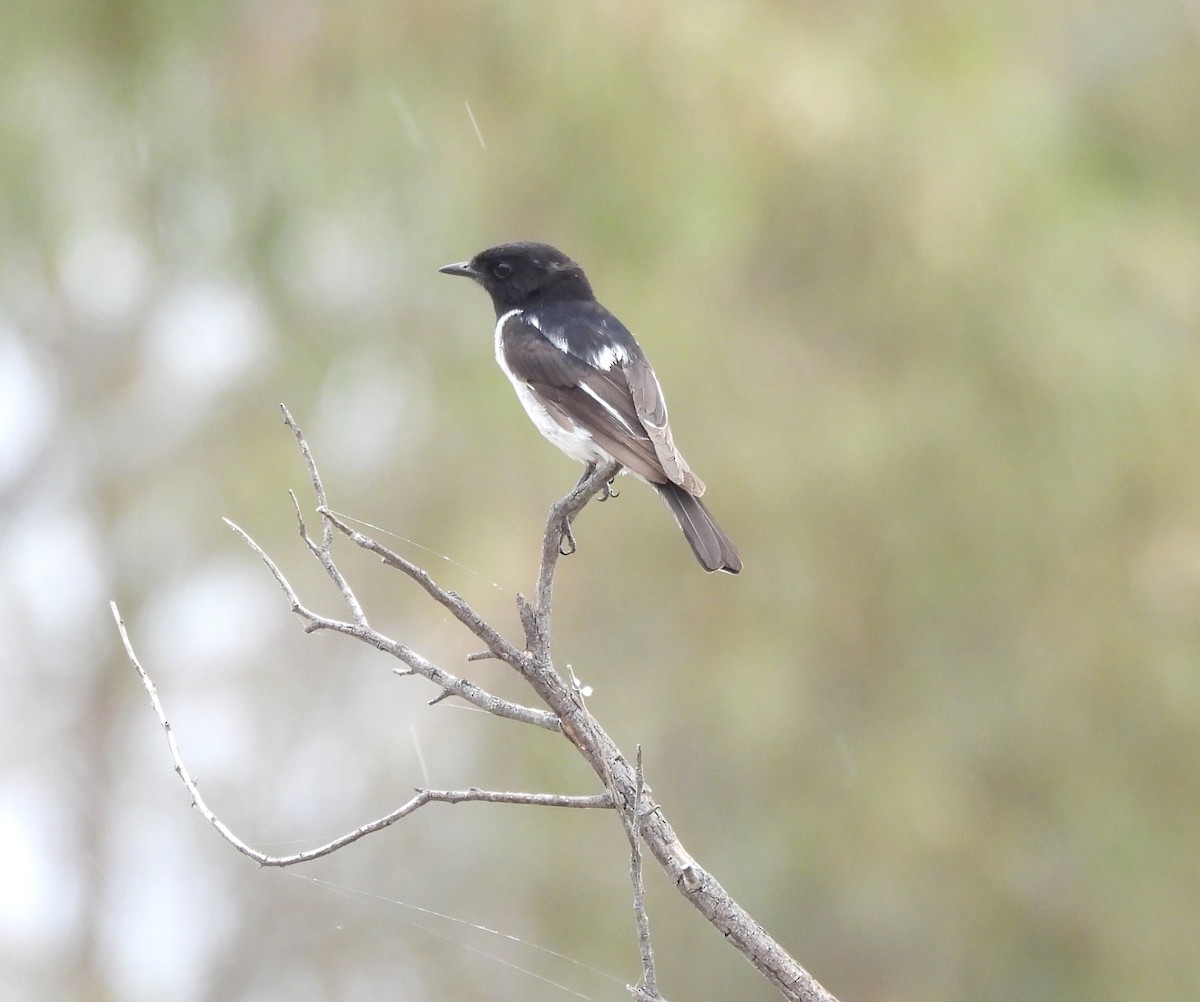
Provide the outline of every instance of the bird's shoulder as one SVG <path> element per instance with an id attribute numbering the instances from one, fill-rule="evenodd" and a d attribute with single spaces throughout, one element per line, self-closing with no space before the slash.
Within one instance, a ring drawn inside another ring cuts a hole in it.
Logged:
<path id="1" fill-rule="evenodd" d="M 641 360 L 644 356 L 635 338 L 620 320 L 600 303 L 593 300 L 557 302 L 527 308 L 514 315 L 506 325 L 515 339 L 525 341 L 543 339 L 560 352 L 590 367 L 604 371 L 621 368 Z"/>

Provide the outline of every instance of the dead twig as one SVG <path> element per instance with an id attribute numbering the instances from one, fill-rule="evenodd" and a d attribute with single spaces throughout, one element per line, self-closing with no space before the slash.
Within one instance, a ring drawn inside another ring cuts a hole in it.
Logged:
<path id="1" fill-rule="evenodd" d="M 418 789 L 416 795 L 399 808 L 315 848 L 284 856 L 273 856 L 254 849 L 231 831 L 208 806 L 185 762 L 153 680 L 141 663 L 129 638 L 126 626 L 115 602 L 110 602 L 110 607 L 128 658 L 138 673 L 165 735 L 174 768 L 192 798 L 193 807 L 237 850 L 265 867 L 287 867 L 326 856 L 368 835 L 386 828 L 430 803 L 456 804 L 470 802 L 497 803 L 582 809 L 612 807 L 612 800 L 608 793 L 589 795 L 566 795 L 483 790 L 476 788 L 461 790 Z"/>

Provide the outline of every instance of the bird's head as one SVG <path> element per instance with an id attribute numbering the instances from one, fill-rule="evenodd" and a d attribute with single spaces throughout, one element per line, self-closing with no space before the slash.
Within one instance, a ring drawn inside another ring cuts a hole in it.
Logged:
<path id="1" fill-rule="evenodd" d="M 441 273 L 471 278 L 482 286 L 491 297 L 498 316 L 513 309 L 520 309 L 556 301 L 588 301 L 595 298 L 581 267 L 562 252 L 547 244 L 531 242 L 516 242 L 499 245 L 480 252 L 468 261 L 448 265 L 438 269 Z"/>

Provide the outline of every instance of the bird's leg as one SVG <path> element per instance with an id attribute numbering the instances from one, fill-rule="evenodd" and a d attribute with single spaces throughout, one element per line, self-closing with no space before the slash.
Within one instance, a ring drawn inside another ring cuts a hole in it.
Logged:
<path id="1" fill-rule="evenodd" d="M 583 472 L 572 491 L 577 490 L 591 477 L 596 470 L 597 466 L 596 462 L 590 462 L 586 464 Z"/>
<path id="2" fill-rule="evenodd" d="M 564 518 L 560 530 L 559 554 L 563 556 L 568 556 L 574 553 L 577 548 L 568 517 Z M 589 461 L 585 466 L 584 470 L 572 491 L 578 490 L 595 472 L 597 464 Z"/>
<path id="3" fill-rule="evenodd" d="M 565 556 L 573 554 L 576 550 L 576 543 L 571 528 L 569 519 L 564 518 L 560 530 L 560 544 L 559 549 L 560 555 Z M 615 475 L 602 485 L 597 495 L 598 501 L 603 501 L 620 496 L 618 492 L 612 486 L 615 481 Z M 585 465 L 583 473 L 577 482 L 572 493 L 580 488 L 592 477 L 599 465 L 595 462 L 590 462 Z"/>

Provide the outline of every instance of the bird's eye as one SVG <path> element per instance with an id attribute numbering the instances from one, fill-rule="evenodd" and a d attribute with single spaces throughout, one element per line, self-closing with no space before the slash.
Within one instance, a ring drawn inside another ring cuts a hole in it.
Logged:
<path id="1" fill-rule="evenodd" d="M 502 260 L 493 266 L 492 272 L 495 277 L 502 280 L 508 277 L 512 272 L 513 268 L 511 264 Z"/>

